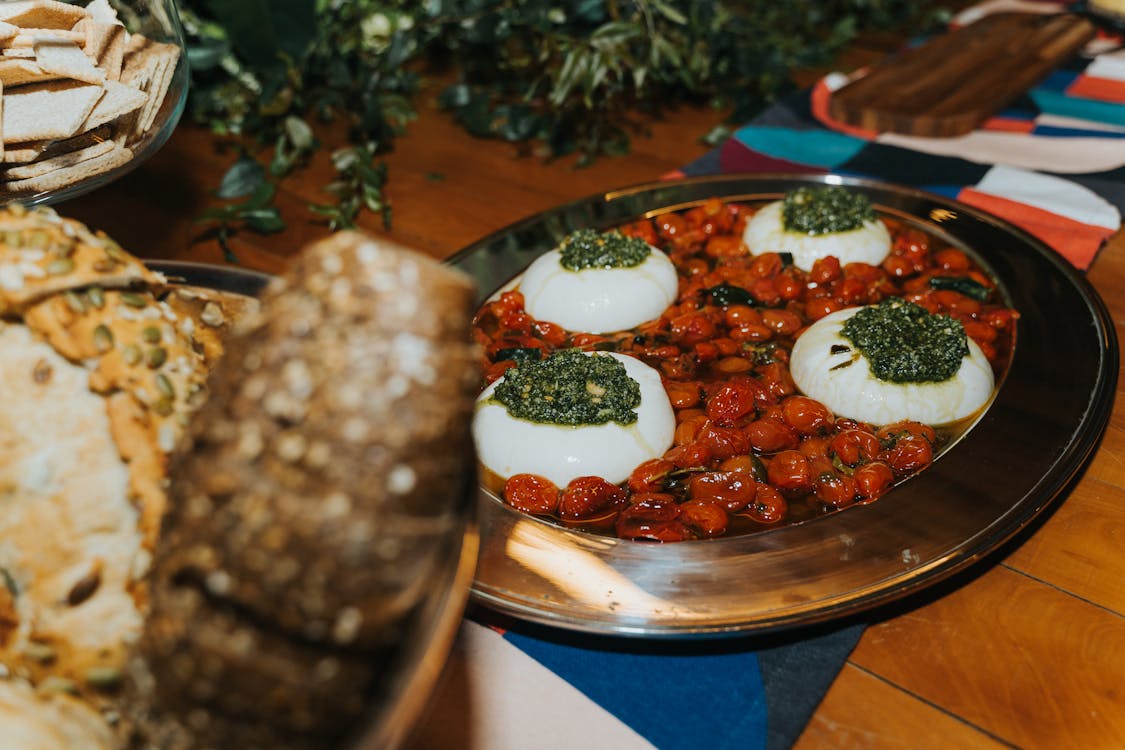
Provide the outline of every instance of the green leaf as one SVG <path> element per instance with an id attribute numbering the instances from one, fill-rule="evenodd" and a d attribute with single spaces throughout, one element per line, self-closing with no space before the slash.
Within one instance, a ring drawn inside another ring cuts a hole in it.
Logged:
<path id="1" fill-rule="evenodd" d="M 252 195 L 242 204 L 243 208 L 258 209 L 267 206 L 273 199 L 276 193 L 276 186 L 273 182 L 264 181 L 256 187 Z"/>
<path id="2" fill-rule="evenodd" d="M 229 244 L 230 234 L 227 228 L 224 226 L 218 230 L 217 239 L 223 252 L 224 258 L 227 262 L 236 264 L 241 263 Z"/>
<path id="3" fill-rule="evenodd" d="M 243 197 L 254 192 L 265 181 L 265 171 L 261 164 L 249 156 L 241 156 L 227 171 L 222 178 L 216 194 L 218 198 L 229 199 Z"/>
<path id="4" fill-rule="evenodd" d="M 496 108 L 494 115 L 499 122 L 495 130 L 504 139 L 513 142 L 523 141 L 532 136 L 537 128 L 538 120 L 531 108 L 525 105 L 504 105 Z"/>
<path id="5" fill-rule="evenodd" d="M 190 69 L 197 73 L 210 70 L 219 66 L 224 57 L 231 53 L 230 46 L 225 39 L 202 38 L 198 42 L 186 45 L 186 54 Z"/>
<path id="6" fill-rule="evenodd" d="M 196 223 L 205 223 L 209 221 L 227 222 L 236 219 L 239 208 L 238 206 L 217 206 L 204 210 L 196 220 Z"/>
<path id="7" fill-rule="evenodd" d="M 601 23 L 606 17 L 606 3 L 602 0 L 575 0 L 572 4 L 568 15 L 587 24 L 592 24 Z"/>
<path id="8" fill-rule="evenodd" d="M 928 282 L 930 287 L 936 290 L 953 290 L 977 301 L 984 302 L 990 297 L 991 291 L 988 287 L 969 277 L 941 276 L 935 276 L 930 278 Z"/>
<path id="9" fill-rule="evenodd" d="M 448 85 L 438 97 L 438 102 L 440 106 L 447 108 L 457 108 L 467 106 L 471 100 L 472 94 L 470 87 L 464 83 Z"/>
<path id="10" fill-rule="evenodd" d="M 703 290 L 709 296 L 712 304 L 719 306 L 726 307 L 732 305 L 753 305 L 755 301 L 749 291 L 743 288 L 724 282 L 716 286 Z"/>
<path id="11" fill-rule="evenodd" d="M 594 31 L 590 36 L 591 41 L 596 41 L 604 43 L 620 43 L 640 36 L 644 33 L 640 26 L 631 22 L 618 21 L 604 24 Z"/>
<path id="12" fill-rule="evenodd" d="M 725 141 L 732 135 L 733 131 L 729 126 L 720 124 L 715 126 L 706 134 L 699 139 L 705 145 L 713 147 L 717 146 Z"/>
<path id="13" fill-rule="evenodd" d="M 226 29 L 228 37 L 239 56 L 255 67 L 272 68 L 279 60 L 279 52 L 285 53 L 295 60 L 302 60 L 316 36 L 318 27 L 317 0 L 203 0 L 210 14 Z"/>
<path id="14" fill-rule="evenodd" d="M 291 115 L 284 120 L 284 126 L 286 134 L 290 142 L 298 149 L 304 151 L 311 149 L 314 145 L 314 137 L 313 132 L 304 119 Z"/>
<path id="15" fill-rule="evenodd" d="M 686 25 L 688 21 L 687 17 L 676 8 L 673 4 L 659 0 L 650 0 L 653 6 L 661 16 L 678 25 Z"/>
<path id="16" fill-rule="evenodd" d="M 559 72 L 554 88 L 550 93 L 550 102 L 557 107 L 563 103 L 584 75 L 589 66 L 588 53 L 583 49 L 576 48 L 569 51 Z"/>
<path id="17" fill-rule="evenodd" d="M 240 216 L 252 230 L 261 233 L 275 233 L 283 230 L 285 225 L 276 206 L 251 210 L 242 212 Z"/>
<path id="18" fill-rule="evenodd" d="M 651 60 L 654 67 L 666 66 L 675 69 L 683 65 L 683 59 L 678 49 L 666 38 L 661 36 L 656 36 L 652 41 L 652 51 Z"/>

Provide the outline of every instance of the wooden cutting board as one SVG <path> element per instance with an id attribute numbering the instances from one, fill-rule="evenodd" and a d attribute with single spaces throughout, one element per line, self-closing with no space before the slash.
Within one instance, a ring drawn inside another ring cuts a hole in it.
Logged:
<path id="1" fill-rule="evenodd" d="M 1089 20 L 1074 14 L 997 13 L 967 26 L 941 35 L 920 46 L 894 56 L 832 94 L 829 100 L 829 114 L 846 124 L 870 130 L 933 137 L 950 137 L 968 133 L 1041 80 L 1056 66 L 1082 48 L 1095 34 L 1095 27 Z"/>

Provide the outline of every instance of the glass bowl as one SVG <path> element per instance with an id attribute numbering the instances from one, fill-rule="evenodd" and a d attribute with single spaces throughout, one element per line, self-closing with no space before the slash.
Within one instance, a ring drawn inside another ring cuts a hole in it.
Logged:
<path id="1" fill-rule="evenodd" d="M 179 13 L 175 0 L 95 0 L 69 6 L 53 4 L 47 8 L 0 4 L 0 20 L 17 28 L 18 34 L 0 39 L 0 81 L 3 85 L 3 161 L 0 165 L 0 204 L 17 201 L 26 205 L 53 204 L 79 195 L 119 178 L 147 159 L 166 142 L 183 112 L 189 78 Z"/>

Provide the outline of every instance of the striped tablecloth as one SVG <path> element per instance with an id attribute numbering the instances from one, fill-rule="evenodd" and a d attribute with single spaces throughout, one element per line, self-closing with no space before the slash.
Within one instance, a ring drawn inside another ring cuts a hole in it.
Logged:
<path id="1" fill-rule="evenodd" d="M 412 747 L 430 750 L 643 750 L 787 748 L 793 743 L 861 635 L 863 623 L 850 623 L 762 638 L 691 642 L 660 642 L 590 637 L 542 628 L 500 623 L 487 612 L 475 612 L 465 622 L 434 704 Z M 835 124 L 827 114 L 828 97 L 847 78 L 831 74 L 812 87 L 773 106 L 703 158 L 684 167 L 683 176 L 741 172 L 833 173 L 874 177 L 952 197 L 1001 216 L 1045 241 L 1079 268 L 1087 269 L 1107 237 L 1117 230 L 1125 203 L 1125 54 L 1119 39 L 1104 32 L 1088 49 L 975 132 L 958 138 L 932 139 L 866 132 Z M 1062 3 L 1000 0 L 981 4 L 960 15 L 955 23 L 968 23 L 984 13 L 1000 10 L 1057 12 Z"/>

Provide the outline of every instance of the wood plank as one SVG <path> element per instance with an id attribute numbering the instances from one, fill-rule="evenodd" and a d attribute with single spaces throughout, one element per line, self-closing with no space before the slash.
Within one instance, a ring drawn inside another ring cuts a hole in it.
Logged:
<path id="1" fill-rule="evenodd" d="M 435 254 L 448 254 L 517 220 L 564 203 L 618 187 L 655 180 L 706 153 L 708 148 L 698 139 L 722 119 L 722 113 L 703 107 L 679 109 L 675 118 L 651 124 L 651 136 L 634 138 L 632 154 L 625 158 L 603 157 L 587 167 L 576 167 L 573 158 L 548 161 L 532 156 L 520 157 L 518 147 L 496 140 L 476 140 L 467 148 L 463 131 L 447 116 L 429 110 L 412 125 L 409 134 L 396 143 L 395 149 L 387 158 L 390 180 L 388 187 L 395 211 L 391 236 Z"/>
<path id="2" fill-rule="evenodd" d="M 1122 488 L 1099 481 L 1087 481 L 1078 485 L 1041 528 L 1007 558 L 1005 564 L 1098 605 L 1125 616 L 1125 528 L 1125 492 Z"/>
<path id="3" fill-rule="evenodd" d="M 1004 567 L 994 567 L 963 587 L 935 601 L 869 628 L 850 661 L 1002 740 L 1027 748 L 1107 748 L 1125 746 L 1125 695 L 1120 686 L 1125 669 L 1125 619 Z"/>
<path id="4" fill-rule="evenodd" d="M 908 747 L 914 750 L 946 750 L 953 747 L 962 750 L 994 750 L 1007 746 L 980 730 L 934 707 L 852 664 L 847 664 L 839 674 L 792 750 L 818 750 L 825 747 L 834 750 L 897 750 Z"/>
<path id="5" fill-rule="evenodd" d="M 1106 242 L 1086 277 L 1105 303 L 1113 323 L 1118 342 L 1125 343 L 1125 295 L 1115 291 L 1125 289 L 1125 231 L 1120 231 Z M 1125 410 L 1115 408 L 1098 450 L 1086 471 L 1085 477 L 1115 485 L 1125 487 Z M 1125 377 L 1120 377 L 1120 366 L 1116 397 L 1116 404 L 1125 404 Z"/>
<path id="6" fill-rule="evenodd" d="M 1100 447 L 1087 468 L 1085 478 L 1102 482 L 1119 487 L 1125 486 L 1125 415 L 1115 410 L 1111 417 Z M 1125 404 L 1125 394 L 1120 383 L 1116 395 L 1117 402 Z"/>
<path id="7" fill-rule="evenodd" d="M 933 137 L 948 137 L 966 134 L 1017 97 L 1078 50 L 1095 35 L 1095 26 L 1083 17 L 1071 14 L 995 13 L 972 24 L 934 37 L 925 43 L 886 60 L 870 72 L 833 93 L 828 106 L 833 117 L 848 124 L 869 130 Z"/>

